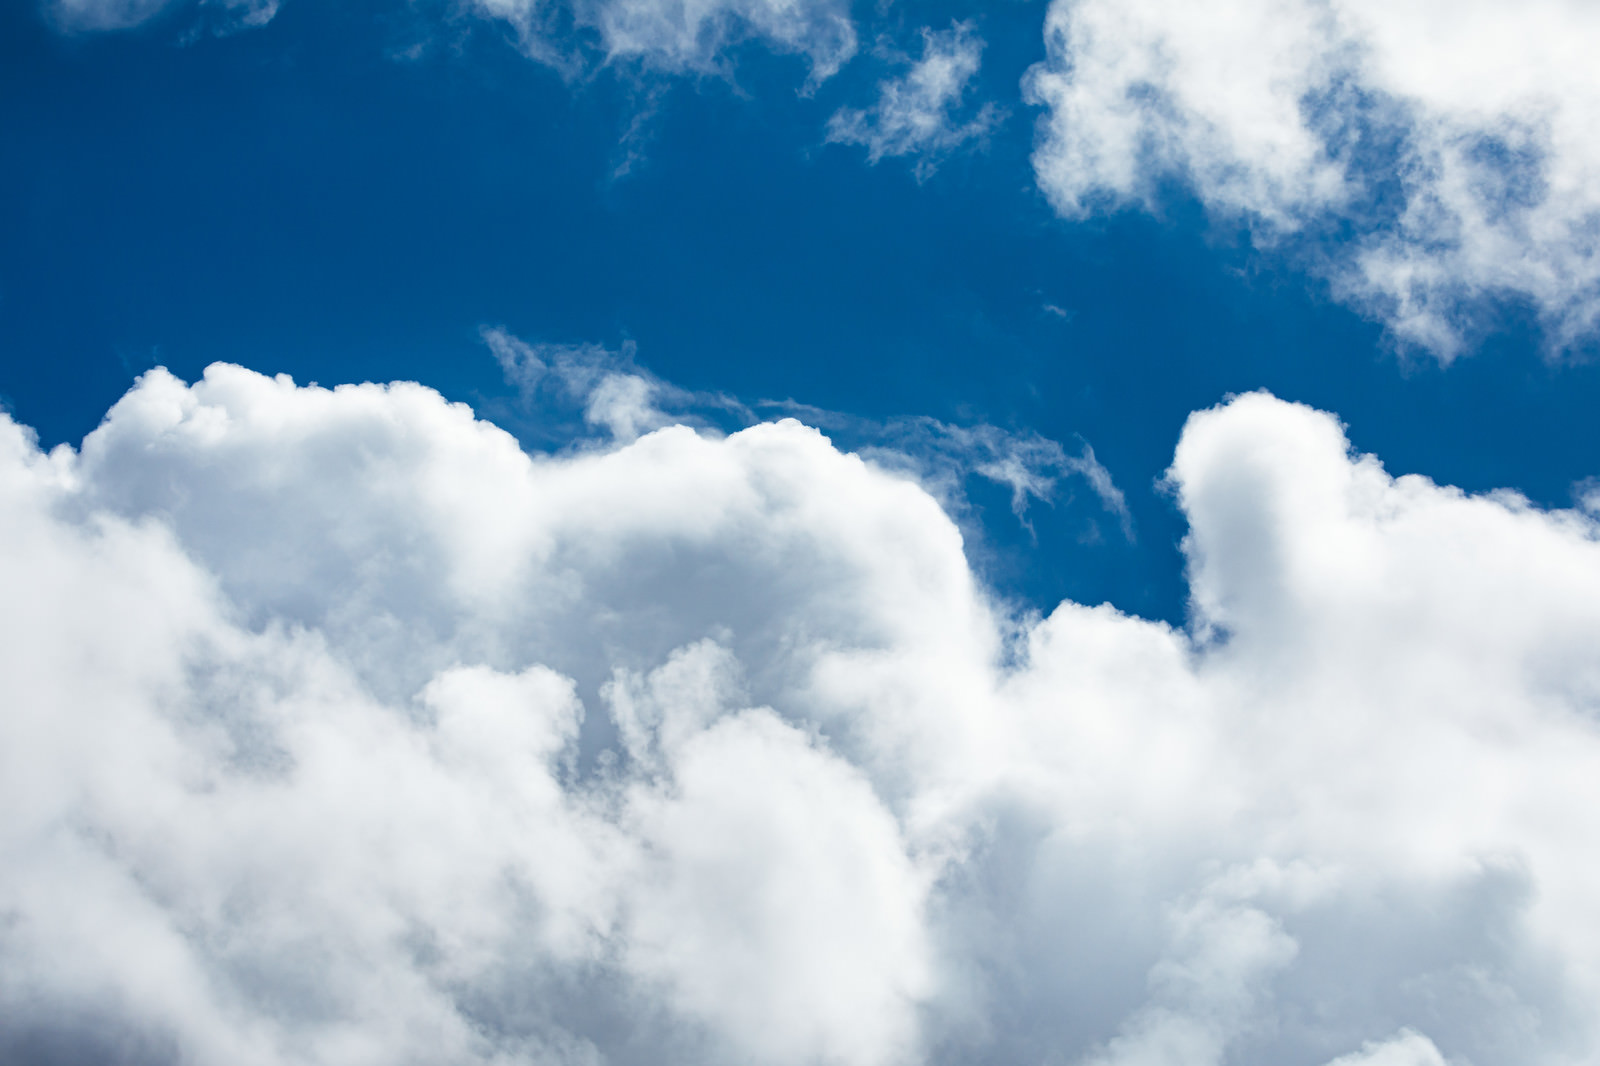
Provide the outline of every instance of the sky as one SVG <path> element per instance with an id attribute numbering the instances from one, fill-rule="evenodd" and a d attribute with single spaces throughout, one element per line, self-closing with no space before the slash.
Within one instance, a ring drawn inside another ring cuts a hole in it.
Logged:
<path id="1" fill-rule="evenodd" d="M 0 1058 L 21 1063 L 1060 1064 L 1078 1066 L 1472 1066 L 1600 1063 L 1600 857 L 1588 818 L 1600 789 L 1600 83 L 1600 12 L 1584 1 L 1004 0 L 983 4 L 829 0 L 15 0 L 0 8 L 0 617 Z"/>

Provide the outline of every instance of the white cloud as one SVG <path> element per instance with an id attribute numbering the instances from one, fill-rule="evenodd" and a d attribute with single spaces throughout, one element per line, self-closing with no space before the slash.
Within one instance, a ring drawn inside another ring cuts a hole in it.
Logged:
<path id="1" fill-rule="evenodd" d="M 417 384 L 311 389 L 218 364 L 193 386 L 150 372 L 81 446 L 41 455 L 23 429 L 0 421 L 0 999 L 0 1056 L 10 1061 L 317 1063 L 1030 1062 L 1554 1066 L 1600 1056 L 1600 866 L 1589 818 L 1600 796 L 1600 526 L 1584 511 L 1541 512 L 1513 495 L 1468 496 L 1354 455 L 1333 418 L 1256 393 L 1189 419 L 1170 476 L 1188 520 L 1194 633 L 1068 602 L 1040 621 L 1006 616 L 971 573 L 956 526 L 924 489 L 788 420 L 720 436 L 675 426 L 543 458 Z"/>
<path id="2" fill-rule="evenodd" d="M 847 0 L 702 0 L 678 4 L 665 0 L 472 0 L 470 7 L 480 15 L 505 22 L 514 29 L 525 51 L 532 57 L 569 71 L 582 67 L 583 42 L 592 40 L 607 63 L 633 62 L 658 72 L 677 74 L 718 74 L 727 63 L 726 51 L 752 39 L 777 52 L 804 56 L 810 64 L 812 84 L 827 79 L 856 53 L 857 40 Z"/>
<path id="3" fill-rule="evenodd" d="M 956 118 L 969 84 L 979 70 L 984 42 L 975 34 L 972 23 L 955 23 L 948 31 L 923 30 L 923 55 L 902 75 L 879 82 L 879 101 L 868 110 L 842 108 L 829 119 L 827 134 L 828 142 L 864 145 L 873 164 L 888 156 L 918 156 L 914 171 L 920 181 L 930 175 L 944 156 L 965 144 L 985 138 L 1003 115 L 993 103 L 986 103 L 966 120 Z"/>
<path id="4" fill-rule="evenodd" d="M 1417 1033 L 1407 1030 L 1386 1041 L 1381 1042 L 1369 1042 L 1361 1052 L 1339 1057 L 1327 1066 L 1446 1066 L 1445 1061 L 1431 1041 Z"/>
<path id="5" fill-rule="evenodd" d="M 924 416 L 867 419 L 792 401 L 759 401 L 750 406 L 724 393 L 695 392 L 662 380 L 636 362 L 636 344 L 626 340 L 617 351 L 596 343 L 530 343 L 497 326 L 479 330 L 509 384 L 517 388 L 537 427 L 551 426 L 567 445 L 585 440 L 579 427 L 559 418 L 561 408 L 580 407 L 585 428 L 604 428 L 613 442 L 633 440 L 644 431 L 681 423 L 712 432 L 728 421 L 742 428 L 758 422 L 757 410 L 795 416 L 809 425 L 843 436 L 855 450 L 879 465 L 914 477 L 949 510 L 966 511 L 965 484 L 976 475 L 1010 488 L 1013 514 L 1027 527 L 1027 512 L 1032 501 L 1053 503 L 1062 477 L 1083 478 L 1129 541 L 1134 537 L 1132 519 L 1122 492 L 1087 442 L 1072 456 L 1059 443 L 1033 432 L 1010 432 L 990 424 L 954 425 Z"/>
<path id="6" fill-rule="evenodd" d="M 530 344 L 500 327 L 485 327 L 480 332 L 508 382 L 518 388 L 525 399 L 534 399 L 554 384 L 566 399 L 582 402 L 584 423 L 605 428 L 615 440 L 632 440 L 645 431 L 671 424 L 674 420 L 656 406 L 658 401 L 681 407 L 698 405 L 729 406 L 724 398 L 696 396 L 661 381 L 634 364 L 634 345 L 628 341 L 618 353 L 596 344 Z"/>
<path id="7" fill-rule="evenodd" d="M 688 4 L 663 0 L 464 0 L 461 9 L 510 27 L 524 53 L 571 76 L 587 67 L 591 53 L 607 64 L 636 63 L 649 70 L 665 74 L 719 75 L 726 72 L 729 51 L 748 41 L 758 41 L 774 52 L 804 56 L 810 66 L 810 86 L 827 79 L 855 54 L 857 42 L 848 0 L 697 0 Z M 121 30 L 138 26 L 179 8 L 191 8 L 216 31 L 226 32 L 266 25 L 278 11 L 279 0 L 150 0 L 45 0 L 46 11 L 59 28 L 71 32 Z M 421 44 L 402 51 L 417 54 Z"/>
<path id="8" fill-rule="evenodd" d="M 975 475 L 1005 486 L 1011 491 L 1011 509 L 1019 521 L 1028 526 L 1027 512 L 1033 501 L 1053 503 L 1063 477 L 1079 477 L 1088 483 L 1104 510 L 1115 517 L 1126 540 L 1134 539 L 1132 518 L 1123 494 L 1086 441 L 1077 455 L 1070 455 L 1060 443 L 1031 431 L 1011 432 L 991 424 L 955 425 L 926 416 L 903 416 L 876 421 L 789 401 L 756 404 L 763 410 L 783 412 L 817 428 L 843 436 L 857 452 L 885 469 L 907 473 L 934 495 L 948 512 L 965 510 L 964 482 Z"/>
<path id="9" fill-rule="evenodd" d="M 1329 278 L 1337 295 L 1387 323 L 1396 337 L 1450 359 L 1472 335 L 1487 299 L 1506 296 L 1527 301 L 1545 324 L 1552 351 L 1592 339 L 1600 308 L 1600 148 L 1591 132 L 1600 121 L 1600 76 L 1591 58 L 1600 48 L 1600 11 L 1582 0 L 1549 0 L 1515 6 L 1492 2 L 1252 0 L 1198 6 L 1174 0 L 1055 0 L 1046 21 L 1047 61 L 1031 70 L 1025 86 L 1034 101 L 1048 107 L 1034 157 L 1039 183 L 1061 213 L 1077 217 L 1108 206 L 1154 203 L 1160 181 L 1185 180 L 1215 213 L 1249 220 L 1260 244 L 1295 249 Z"/>
<path id="10" fill-rule="evenodd" d="M 177 9 L 191 7 L 182 0 L 45 0 L 44 11 L 58 28 L 67 32 L 99 32 L 131 29 Z M 278 0 L 200 0 L 191 8 L 199 17 L 199 23 L 216 33 L 228 33 L 261 26 L 271 21 L 280 6 Z"/>
<path id="11" fill-rule="evenodd" d="M 1593 516 L 1600 516 L 1600 478 L 1591 477 L 1581 482 L 1573 487 L 1573 497 L 1577 507 Z"/>

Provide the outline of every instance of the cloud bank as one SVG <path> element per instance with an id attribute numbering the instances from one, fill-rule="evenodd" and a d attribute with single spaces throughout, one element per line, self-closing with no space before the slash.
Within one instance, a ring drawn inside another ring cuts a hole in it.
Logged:
<path id="1" fill-rule="evenodd" d="M 1449 360 L 1476 333 L 1492 300 L 1522 301 L 1539 316 L 1553 352 L 1592 342 L 1600 311 L 1600 144 L 1591 132 L 1600 124 L 1600 10 L 1582 0 L 1545 0 L 1527 5 L 1429 0 L 1238 0 L 1200 7 L 1175 0 L 1054 0 L 1045 25 L 1048 60 L 1031 71 L 1024 87 L 1045 108 L 1034 160 L 1039 183 L 1061 213 L 1076 218 L 1109 206 L 1156 205 L 1161 183 L 1182 180 L 1219 216 L 1248 223 L 1260 244 L 1294 249 L 1330 280 L 1335 294 L 1388 324 L 1396 338 Z"/>
<path id="2" fill-rule="evenodd" d="M 672 425 L 550 457 L 528 456 L 509 435 L 414 383 L 306 388 L 219 363 L 191 387 L 157 369 L 142 378 L 78 449 L 41 453 L 24 427 L 0 425 L 0 1057 L 15 1062 L 443 1063 L 996 1063 L 1515 1066 L 1600 1062 L 1600 863 L 1591 826 L 1600 784 L 1600 525 L 1585 511 L 1541 512 L 1512 494 L 1470 497 L 1355 454 L 1332 417 L 1255 393 L 1190 417 L 1168 477 L 1189 524 L 1192 631 L 1068 602 L 1043 619 L 1007 615 L 970 570 L 957 527 L 924 489 L 789 419 L 722 435 Z"/>

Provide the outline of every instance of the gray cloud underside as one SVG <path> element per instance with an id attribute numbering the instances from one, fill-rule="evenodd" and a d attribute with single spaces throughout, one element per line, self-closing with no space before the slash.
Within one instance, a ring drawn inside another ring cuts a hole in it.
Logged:
<path id="1" fill-rule="evenodd" d="M 22 427 L 0 426 L 0 1057 L 7 1061 L 260 1064 L 549 1063 L 989 1063 L 1553 1066 L 1600 1061 L 1600 865 L 1591 818 L 1600 801 L 1600 542 L 1587 512 L 1540 512 L 1513 495 L 1469 496 L 1354 455 L 1332 417 L 1254 393 L 1189 419 L 1170 473 L 1189 527 L 1193 632 L 1067 602 L 1043 620 L 1008 616 L 971 573 L 956 525 L 915 481 L 851 455 L 794 420 L 720 436 L 672 426 L 569 455 L 531 458 L 508 435 L 417 384 L 310 389 L 220 364 L 191 387 L 158 370 L 144 377 L 80 448 L 40 453 Z"/>

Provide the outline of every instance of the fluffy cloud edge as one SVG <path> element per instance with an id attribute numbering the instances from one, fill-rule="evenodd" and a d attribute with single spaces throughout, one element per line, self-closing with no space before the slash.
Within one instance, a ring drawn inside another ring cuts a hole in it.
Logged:
<path id="1" fill-rule="evenodd" d="M 1050 1046 L 1075 1061 L 1512 1063 L 1582 1061 L 1600 1037 L 1583 1007 L 1600 987 L 1596 858 L 1585 843 L 1600 759 L 1600 534 L 1586 512 L 1542 512 L 1509 495 L 1469 496 L 1356 455 L 1333 417 L 1255 393 L 1190 417 L 1169 475 L 1188 520 L 1193 633 L 1070 602 L 1035 621 L 1011 619 L 970 571 L 956 525 L 916 483 L 847 454 L 793 420 L 713 436 L 670 425 L 601 448 L 543 457 L 415 383 L 308 388 L 218 364 L 194 385 L 149 373 L 79 448 L 41 453 L 21 426 L 0 426 L 0 656 L 11 696 L 0 722 L 5 980 L 0 981 L 0 1047 L 84 1053 L 122 1032 L 136 1049 L 247 1063 L 769 1061 L 1026 1061 Z"/>
<path id="2" fill-rule="evenodd" d="M 1536 312 L 1552 356 L 1592 345 L 1600 302 L 1600 201 L 1594 194 L 1600 159 L 1584 131 L 1600 116 L 1600 85 L 1587 58 L 1600 40 L 1600 22 L 1586 5 L 1549 0 L 1524 13 L 1487 3 L 1448 5 L 1422 0 L 1270 3 L 1236 0 L 1201 14 L 1182 3 L 1054 0 L 1046 19 L 1047 60 L 1030 71 L 1023 88 L 1033 103 L 1045 107 L 1033 158 L 1039 185 L 1062 215 L 1073 217 L 1129 206 L 1154 206 L 1162 181 L 1183 181 L 1216 216 L 1250 226 L 1259 248 L 1289 257 L 1326 281 L 1336 297 L 1386 325 L 1395 342 L 1448 362 L 1478 339 L 1497 304 L 1520 303 Z"/>

